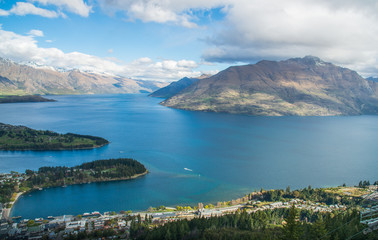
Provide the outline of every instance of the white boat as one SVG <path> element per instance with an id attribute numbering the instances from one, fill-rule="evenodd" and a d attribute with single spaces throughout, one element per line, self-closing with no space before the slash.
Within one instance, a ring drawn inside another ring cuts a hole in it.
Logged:
<path id="1" fill-rule="evenodd" d="M 189 171 L 194 171 L 188 168 L 184 168 L 184 170 Z"/>

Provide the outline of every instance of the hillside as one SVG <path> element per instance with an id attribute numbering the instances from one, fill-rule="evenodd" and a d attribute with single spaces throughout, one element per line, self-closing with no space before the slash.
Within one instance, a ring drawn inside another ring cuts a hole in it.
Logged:
<path id="1" fill-rule="evenodd" d="M 162 105 L 180 109 L 254 115 L 280 116 L 285 115 L 316 116 L 341 115 L 378 114 L 378 90 L 377 83 L 363 78 L 354 71 L 325 62 L 316 57 L 308 56 L 303 58 L 295 58 L 283 61 L 261 61 L 255 64 L 231 67 L 209 78 L 198 81 L 183 90 L 179 93 L 161 103 Z"/>
<path id="2" fill-rule="evenodd" d="M 45 94 L 91 94 L 134 93 L 141 93 L 152 92 L 167 85 L 166 83 L 151 81 L 135 80 L 122 77 L 102 74 L 82 72 L 78 70 L 74 70 L 63 72 L 55 70 L 52 68 L 38 68 L 20 64 L 0 58 L 0 95 L 16 95 Z"/>
<path id="3" fill-rule="evenodd" d="M 86 135 L 72 134 L 74 133 L 61 134 L 54 132 L 50 131 L 36 130 L 22 126 L 16 126 L 0 123 L 0 150 L 64 150 L 87 149 L 101 147 L 110 143 L 104 138 Z"/>
<path id="4" fill-rule="evenodd" d="M 168 98 L 178 93 L 187 87 L 201 79 L 203 79 L 209 77 L 209 75 L 202 75 L 201 77 L 197 78 L 191 78 L 185 77 L 179 80 L 180 81 L 173 82 L 167 86 L 157 90 L 149 95 L 149 96 L 153 97 Z"/>

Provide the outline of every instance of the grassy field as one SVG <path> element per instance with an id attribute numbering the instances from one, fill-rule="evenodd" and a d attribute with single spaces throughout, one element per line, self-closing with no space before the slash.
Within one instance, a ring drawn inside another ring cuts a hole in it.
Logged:
<path id="1" fill-rule="evenodd" d="M 337 187 L 333 188 L 326 188 L 325 190 L 326 192 L 335 193 L 340 195 L 344 195 L 354 197 L 360 197 L 371 192 L 367 189 L 355 187 Z"/>

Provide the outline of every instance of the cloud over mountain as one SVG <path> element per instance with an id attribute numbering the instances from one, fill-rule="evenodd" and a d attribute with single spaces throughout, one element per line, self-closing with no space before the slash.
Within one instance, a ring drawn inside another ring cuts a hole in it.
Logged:
<path id="1" fill-rule="evenodd" d="M 197 76 L 201 73 L 194 70 L 199 66 L 196 62 L 189 60 L 167 60 L 155 61 L 146 57 L 140 58 L 128 63 L 120 63 L 116 61 L 78 52 L 72 52 L 66 53 L 59 49 L 55 48 L 45 48 L 39 47 L 35 37 L 43 36 L 43 32 L 39 30 L 31 30 L 28 35 L 21 35 L 10 31 L 6 31 L 0 28 L 0 57 L 8 58 L 18 62 L 33 62 L 39 65 L 51 66 L 64 69 L 78 69 L 84 71 L 106 73 L 139 79 L 150 80 L 172 81 L 187 76 Z"/>
<path id="2" fill-rule="evenodd" d="M 378 41 L 378 2 L 373 0 L 359 1 L 321 0 L 317 1 L 305 0 L 292 0 L 288 1 L 274 0 L 213 0 L 209 1 L 185 0 L 181 1 L 161 0 L 99 0 L 100 5 L 104 11 L 113 12 L 123 11 L 130 19 L 137 19 L 147 22 L 172 23 L 188 27 L 197 26 L 198 17 L 193 12 L 215 9 L 220 7 L 225 15 L 224 19 L 216 24 L 215 30 L 209 29 L 209 34 L 207 40 L 208 48 L 204 50 L 202 56 L 206 61 L 217 62 L 255 62 L 262 59 L 278 60 L 296 56 L 315 55 L 344 66 L 357 70 L 364 75 L 378 75 L 378 49 L 375 45 Z"/>
<path id="3" fill-rule="evenodd" d="M 263 59 L 278 60 L 307 55 L 315 55 L 344 67 L 356 70 L 363 76 L 378 76 L 378 14 L 378 2 L 374 0 L 357 1 L 351 0 L 285 0 L 182 0 L 178 1 L 170 0 L 19 0 L 7 5 L 9 9 L 0 9 L 0 17 L 9 18 L 13 15 L 37 15 L 51 19 L 60 17 L 69 18 L 68 13 L 88 18 L 102 16 L 106 13 L 112 18 L 138 24 L 159 23 L 160 30 L 175 36 L 175 29 L 197 29 L 191 32 L 190 43 L 194 41 L 200 42 L 197 55 L 196 63 L 182 67 L 178 61 L 166 60 L 151 62 L 136 61 L 125 64 L 83 53 L 76 52 L 66 53 L 57 48 L 40 48 L 34 37 L 18 35 L 13 40 L 21 45 L 19 50 L 13 46 L 0 53 L 4 57 L 17 57 L 13 60 L 28 58 L 33 61 L 60 66 L 77 67 L 83 69 L 95 69 L 131 75 L 131 65 L 140 77 L 142 72 L 150 77 L 163 78 L 162 74 L 178 79 L 187 76 L 195 76 L 198 62 L 225 63 L 253 63 Z M 182 35 L 174 41 L 189 41 Z M 112 44 L 108 49 L 117 49 Z M 143 72 L 143 66 L 148 68 Z M 135 59 L 145 56 L 136 56 Z M 76 56 L 78 60 L 71 59 Z"/>

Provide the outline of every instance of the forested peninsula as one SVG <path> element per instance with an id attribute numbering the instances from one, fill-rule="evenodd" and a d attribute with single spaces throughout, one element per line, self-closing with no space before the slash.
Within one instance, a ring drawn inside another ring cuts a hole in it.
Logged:
<path id="1" fill-rule="evenodd" d="M 134 159 L 126 158 L 120 158 L 118 159 L 98 160 L 81 164 L 77 166 L 71 167 L 60 166 L 52 167 L 42 167 L 35 171 L 27 169 L 24 174 L 21 174 L 14 172 L 8 175 L 0 176 L 0 202 L 2 203 L 13 202 L 17 193 L 22 193 L 42 188 L 63 186 L 77 184 L 94 182 L 98 182 L 133 179 L 148 173 L 148 172 L 144 165 Z"/>
<path id="2" fill-rule="evenodd" d="M 66 150 L 89 149 L 101 147 L 110 143 L 104 138 L 94 136 L 74 134 L 75 133 L 60 134 L 52 131 L 42 130 L 36 130 L 23 126 L 16 126 L 0 123 L 0 150 L 12 150 L 10 151 L 19 150 Z"/>
<path id="3" fill-rule="evenodd" d="M 58 166 L 56 167 L 41 167 L 38 171 L 26 170 L 25 172 L 27 179 L 20 186 L 27 189 L 50 187 L 61 186 L 93 182 L 97 182 L 132 179 L 147 174 L 147 170 L 144 165 L 134 159 L 126 158 L 121 158 L 117 159 L 98 160 L 71 167 Z"/>
<path id="4" fill-rule="evenodd" d="M 20 96 L 16 95 L 7 95 L 9 96 L 0 95 L 0 103 L 13 103 L 32 102 L 56 102 L 56 100 L 45 98 L 39 95 L 24 95 Z"/>

